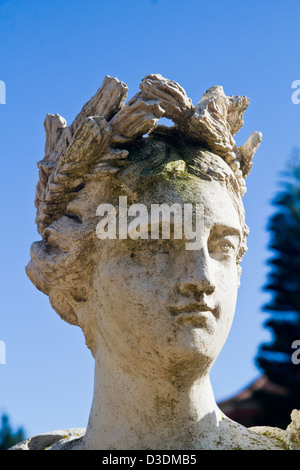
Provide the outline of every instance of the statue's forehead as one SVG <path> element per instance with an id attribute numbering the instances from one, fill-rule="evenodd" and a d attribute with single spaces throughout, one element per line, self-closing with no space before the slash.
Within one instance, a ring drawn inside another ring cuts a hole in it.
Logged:
<path id="1" fill-rule="evenodd" d="M 226 227 L 236 229 L 236 231 L 242 232 L 244 221 L 243 212 L 235 200 L 233 195 L 226 186 L 225 184 L 214 180 L 208 181 L 197 178 L 193 178 L 185 180 L 177 180 L 163 181 L 150 185 L 145 189 L 135 196 L 134 201 L 128 200 L 128 205 L 141 204 L 147 207 L 149 216 L 159 210 L 171 211 L 172 209 L 177 213 L 182 215 L 181 219 L 184 223 L 184 217 L 195 219 L 197 213 L 198 220 L 203 219 L 203 223 L 207 228 L 218 227 Z M 133 207 L 138 209 L 138 205 Z"/>
<path id="2" fill-rule="evenodd" d="M 225 206 L 233 206 L 233 194 L 224 182 L 215 181 L 214 179 L 206 180 L 193 176 L 186 178 L 173 178 L 153 182 L 137 191 L 132 202 L 143 202 L 148 205 L 152 203 L 163 204 L 170 204 L 177 203 L 182 205 L 187 204 L 202 204 L 206 207 L 218 212 L 223 210 Z"/>

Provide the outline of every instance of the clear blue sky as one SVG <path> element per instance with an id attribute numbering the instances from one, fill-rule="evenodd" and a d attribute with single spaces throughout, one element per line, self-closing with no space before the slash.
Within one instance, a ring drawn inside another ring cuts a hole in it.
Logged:
<path id="1" fill-rule="evenodd" d="M 262 326 L 265 317 L 260 310 L 268 297 L 261 289 L 266 280 L 269 236 L 265 226 L 272 211 L 271 200 L 278 188 L 278 177 L 294 147 L 300 147 L 300 105 L 291 104 L 292 82 L 300 78 L 299 62 L 300 26 L 300 0 L 209 0 L 30 0 L 0 0 L 0 79 L 5 81 L 7 88 L 6 105 L 0 105 L 1 211 L 1 279 L 0 340 L 5 341 L 7 349 L 7 365 L 0 365 L 0 412 L 5 411 L 10 415 L 14 426 L 23 425 L 29 435 L 64 428 L 86 426 L 92 397 L 93 379 L 93 359 L 85 346 L 82 331 L 63 322 L 51 308 L 47 297 L 38 291 L 25 276 L 24 267 L 28 262 L 30 244 L 38 238 L 35 225 L 34 193 L 38 175 L 36 162 L 43 158 L 44 138 L 43 123 L 46 113 L 60 113 L 70 123 L 86 101 L 96 92 L 105 75 L 116 76 L 129 86 L 129 97 L 136 93 L 141 79 L 149 73 L 159 73 L 180 83 L 196 105 L 205 90 L 213 85 L 222 85 L 227 95 L 248 95 L 251 104 L 245 114 L 245 126 L 236 137 L 239 145 L 255 130 L 263 132 L 263 142 L 254 159 L 254 167 L 247 181 L 248 191 L 244 199 L 250 228 L 249 250 L 244 259 L 242 280 L 234 323 L 228 341 L 213 369 L 211 377 L 217 400 L 222 400 L 241 390 L 260 374 L 254 363 L 258 345 L 270 335 Z"/>

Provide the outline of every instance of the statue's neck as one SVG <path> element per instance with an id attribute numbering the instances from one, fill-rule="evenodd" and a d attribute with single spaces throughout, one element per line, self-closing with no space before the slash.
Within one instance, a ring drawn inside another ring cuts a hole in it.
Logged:
<path id="1" fill-rule="evenodd" d="M 179 449 L 191 449 L 204 448 L 208 446 L 211 438 L 216 437 L 218 425 L 221 419 L 221 414 L 215 402 L 209 378 L 208 376 L 184 379 L 185 369 L 180 370 L 173 377 L 163 371 L 150 369 L 145 373 L 137 374 L 135 367 L 130 368 L 127 363 L 125 369 L 120 362 L 116 364 L 110 356 L 102 354 L 98 361 L 96 358 L 94 397 L 84 444 L 85 449 Z"/>

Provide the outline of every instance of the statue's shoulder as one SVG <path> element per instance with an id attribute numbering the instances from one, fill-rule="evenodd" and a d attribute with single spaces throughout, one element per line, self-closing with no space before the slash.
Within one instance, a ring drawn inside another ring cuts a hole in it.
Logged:
<path id="1" fill-rule="evenodd" d="M 241 450 L 300 450 L 300 410 L 293 410 L 291 414 L 291 422 L 285 430 L 276 427 L 262 426 L 247 428 L 233 421 L 224 415 L 219 427 L 219 435 L 214 447 L 216 449 Z M 21 442 L 8 450 L 82 450 L 82 442 L 86 432 L 86 428 L 74 428 L 37 435 Z"/>
<path id="2" fill-rule="evenodd" d="M 282 439 L 278 440 L 276 435 L 269 433 L 265 434 L 263 427 L 247 428 L 225 416 L 224 416 L 221 423 L 219 424 L 218 431 L 211 449 L 218 450 L 282 450 L 287 448 L 284 440 Z"/>
<path id="3" fill-rule="evenodd" d="M 233 421 L 224 415 L 219 427 L 220 431 L 220 438 L 219 440 L 220 448 L 232 450 L 300 450 L 300 410 L 293 410 L 291 414 L 291 422 L 285 430 L 276 427 L 264 426 L 258 426 L 247 428 L 238 423 Z"/>
<path id="4" fill-rule="evenodd" d="M 70 429 L 55 431 L 34 436 L 17 444 L 8 450 L 81 450 L 83 436 L 85 435 L 86 429 L 84 428 L 73 428 Z"/>
<path id="5" fill-rule="evenodd" d="M 286 430 L 274 427 L 264 426 L 251 427 L 250 430 L 260 435 L 272 440 L 277 443 L 281 445 L 284 449 L 291 450 L 300 450 L 300 410 L 294 409 L 291 414 L 291 423 L 287 426 Z"/>

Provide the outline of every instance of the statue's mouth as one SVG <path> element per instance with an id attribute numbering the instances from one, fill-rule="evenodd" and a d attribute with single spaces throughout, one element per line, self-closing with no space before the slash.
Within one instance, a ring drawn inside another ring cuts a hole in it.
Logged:
<path id="1" fill-rule="evenodd" d="M 219 316 L 219 309 L 216 307 L 212 307 L 205 303 L 199 303 L 195 302 L 182 306 L 174 306 L 170 308 L 170 312 L 172 316 L 177 318 L 180 323 L 185 321 L 189 321 L 198 325 L 196 326 L 205 326 L 206 322 L 212 321 L 213 320 L 217 320 Z"/>

